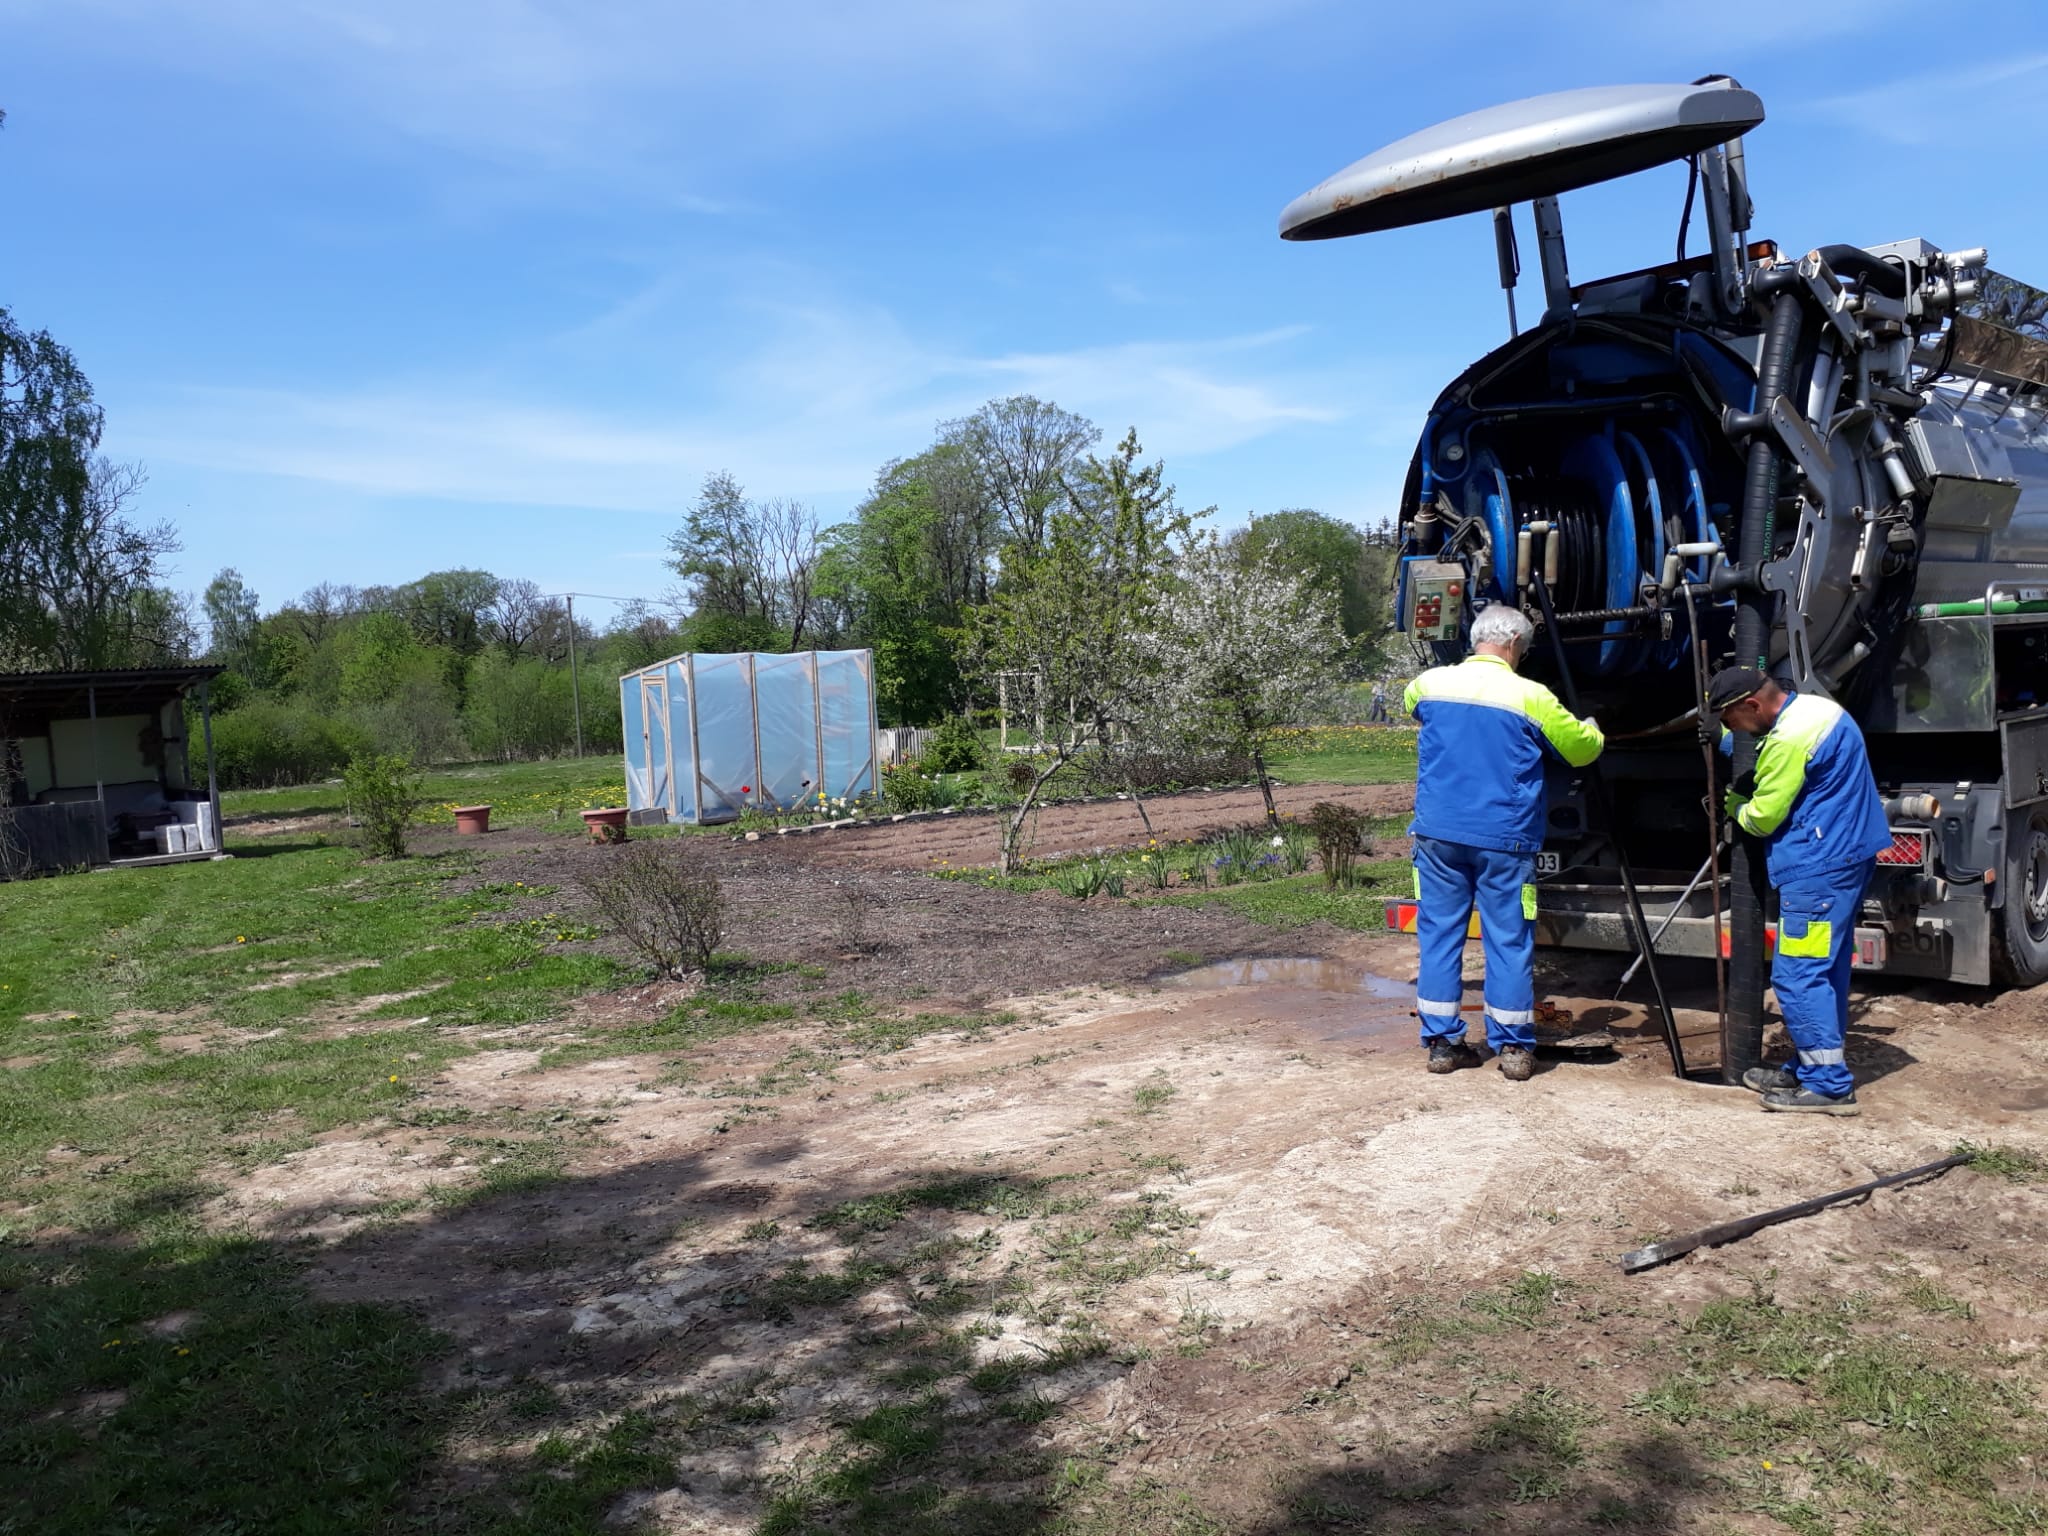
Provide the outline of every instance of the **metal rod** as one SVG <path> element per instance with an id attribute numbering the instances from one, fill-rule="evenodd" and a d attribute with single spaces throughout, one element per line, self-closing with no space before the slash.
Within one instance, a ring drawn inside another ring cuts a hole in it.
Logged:
<path id="1" fill-rule="evenodd" d="M 1706 779 L 1705 805 L 1709 835 L 1709 859 L 1717 865 L 1721 843 L 1720 802 L 1716 784 L 1717 742 L 1706 726 L 1709 677 L 1705 638 L 1700 628 L 1694 589 L 1689 583 L 1684 588 L 1691 634 L 1695 681 L 1700 701 L 1696 711 L 1701 721 L 1700 741 L 1703 754 Z M 1711 887 L 1718 1028 L 1725 1035 L 1727 1020 L 1727 958 L 1723 948 L 1723 924 L 1719 870 L 1716 866 Z"/>
<path id="2" fill-rule="evenodd" d="M 1936 1175 L 1974 1160 L 1975 1153 L 1961 1153 L 1794 1204 L 1654 1243 L 1624 1254 L 1619 1262 L 1624 1272 L 1634 1273 L 1669 1261 L 1702 1247 L 1715 1247 L 1746 1237 L 1761 1229 L 1818 1212 L 1840 1202 L 1920 1178 Z"/>
<path id="3" fill-rule="evenodd" d="M 1630 913 L 1645 958 L 1675 1076 L 1686 1077 L 1687 1069 L 1674 1017 L 1654 957 L 1654 951 L 1632 870 L 1623 846 L 1621 826 L 1615 816 L 1602 766 L 1597 758 L 1589 770 L 1594 802 L 1611 840 Z M 1567 706 L 1576 717 L 1581 712 L 1577 692 L 1562 636 L 1558 632 L 1548 582 L 1538 575 L 1534 587 L 1551 639 Z"/>
<path id="4" fill-rule="evenodd" d="M 706 781 L 703 773 L 698 714 L 700 693 L 696 685 L 695 668 L 696 653 L 690 653 L 684 660 L 684 675 L 689 698 L 689 736 L 693 781 L 694 821 L 702 825 L 706 809 L 704 789 Z"/>
<path id="5" fill-rule="evenodd" d="M 1684 904 L 1716 861 L 1711 853 L 1681 892 L 1651 938 L 1652 947 L 1660 939 L 1680 914 Z M 1647 952 L 1638 955 L 1625 970 L 1617 985 L 1615 995 L 1619 995 L 1647 959 Z"/>
<path id="6" fill-rule="evenodd" d="M 215 845 L 211 852 L 224 852 L 224 825 L 222 816 L 210 719 L 210 679 L 202 679 L 200 687 L 203 737 L 206 751 L 208 796 L 212 814 Z"/>
<path id="7" fill-rule="evenodd" d="M 111 833 L 107 823 L 105 798 L 97 717 L 96 686 L 88 683 L 88 696 L 90 748 L 95 778 L 97 812 L 100 825 L 101 854 L 103 861 L 111 860 Z"/>

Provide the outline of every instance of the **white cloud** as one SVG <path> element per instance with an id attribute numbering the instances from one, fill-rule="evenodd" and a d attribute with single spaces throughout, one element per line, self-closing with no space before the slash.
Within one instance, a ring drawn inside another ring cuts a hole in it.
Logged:
<path id="1" fill-rule="evenodd" d="M 985 122 L 1061 128 L 1112 109 L 1134 95 L 1179 84 L 1171 64 L 1236 33 L 1266 27 L 1315 0 L 981 0 L 962 5 L 948 0 L 786 0 L 777 6 L 626 0 L 594 5 L 565 0 L 70 0 L 43 13 L 88 23 L 98 46 L 142 52 L 155 66 L 241 83 L 273 78 L 300 103 L 320 99 L 356 136 L 369 124 L 446 149 L 630 183 L 651 195 L 697 196 L 678 180 L 716 164 L 757 162 L 911 125 L 938 123 L 954 134 Z"/>
<path id="2" fill-rule="evenodd" d="M 130 408 L 121 451 L 187 466 L 298 478 L 380 496 L 668 513 L 688 497 L 707 470 L 728 469 L 758 492 L 816 498 L 830 507 L 851 504 L 886 459 L 920 450 L 940 420 L 963 415 L 993 396 L 1030 392 L 1092 417 L 1112 440 L 1135 423 L 1148 452 L 1174 463 L 1224 451 L 1289 428 L 1337 422 L 1380 402 L 1363 366 L 1352 376 L 1301 367 L 1292 356 L 1301 328 L 1194 341 L 1134 341 L 1068 350 L 966 354 L 918 342 L 882 310 L 813 306 L 783 310 L 768 340 L 734 358 L 690 357 L 660 401 L 605 414 L 576 403 L 574 382 L 541 398 L 521 398 L 472 380 L 450 379 L 350 391 L 190 389 Z"/>
<path id="3" fill-rule="evenodd" d="M 2000 144 L 2014 147 L 2030 141 L 2024 125 L 2041 123 L 2048 100 L 2048 51 L 2018 54 L 1967 68 L 1927 73 L 1887 82 L 1862 91 L 1825 98 L 1812 103 L 1809 110 L 1895 144 L 1908 146 Z M 1984 126 L 1974 131 L 1967 125 L 1973 122 Z M 2004 151 L 2025 155 L 2024 148 Z"/>

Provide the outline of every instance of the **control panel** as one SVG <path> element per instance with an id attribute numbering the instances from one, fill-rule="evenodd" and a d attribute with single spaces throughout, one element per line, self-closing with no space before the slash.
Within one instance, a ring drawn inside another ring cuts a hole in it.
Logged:
<path id="1" fill-rule="evenodd" d="M 1404 600 L 1401 628 L 1416 638 L 1437 641 L 1456 640 L 1461 633 L 1467 577 L 1463 565 L 1410 557 L 1405 563 Z"/>

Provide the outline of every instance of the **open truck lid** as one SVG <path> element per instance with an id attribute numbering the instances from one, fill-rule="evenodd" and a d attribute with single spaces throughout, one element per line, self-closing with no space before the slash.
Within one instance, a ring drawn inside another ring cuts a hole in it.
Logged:
<path id="1" fill-rule="evenodd" d="M 1662 84 L 1597 87 L 1547 94 L 1466 114 L 1409 136 L 1357 161 L 1294 200 L 1282 213 L 1279 233 L 1288 240 L 1314 240 L 1387 230 L 1547 197 L 1677 160 L 1738 137 L 1765 119 L 1761 98 L 1725 79 L 1687 85 Z"/>

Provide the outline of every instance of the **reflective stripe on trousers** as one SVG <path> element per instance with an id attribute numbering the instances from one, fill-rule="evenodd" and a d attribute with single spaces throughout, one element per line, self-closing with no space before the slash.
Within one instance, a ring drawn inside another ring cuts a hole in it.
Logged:
<path id="1" fill-rule="evenodd" d="M 1524 891 L 1533 881 L 1533 857 L 1420 836 L 1413 841 L 1419 957 L 1417 1004 L 1423 1043 L 1462 1039 L 1466 1030 L 1457 1010 L 1463 993 L 1462 966 L 1470 916 L 1476 905 L 1479 912 L 1485 963 L 1484 995 L 1487 1043 L 1496 1051 L 1509 1044 L 1526 1048 L 1534 1045 L 1533 912 Z"/>
<path id="2" fill-rule="evenodd" d="M 1875 868 L 1872 860 L 1781 887 L 1777 945 L 1772 967 L 1772 982 L 1795 1053 L 1794 1070 L 1802 1086 L 1815 1093 L 1837 1098 L 1853 1090 L 1854 1080 L 1846 1065 L 1845 1043 L 1856 918 L 1864 890 Z"/>

